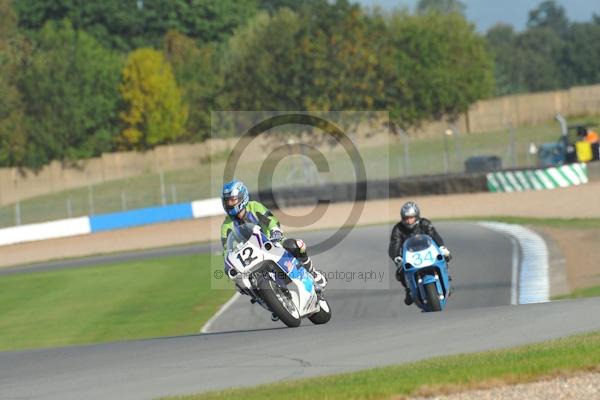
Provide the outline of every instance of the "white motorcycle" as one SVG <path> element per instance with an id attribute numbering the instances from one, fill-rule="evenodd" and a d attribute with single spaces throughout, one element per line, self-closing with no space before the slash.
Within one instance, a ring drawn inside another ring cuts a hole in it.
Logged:
<path id="1" fill-rule="evenodd" d="M 315 284 L 313 276 L 304 268 L 298 260 L 287 251 L 278 242 L 271 242 L 261 230 L 259 226 L 251 223 L 246 223 L 234 227 L 227 239 L 224 257 L 226 272 L 241 292 L 251 296 L 251 303 L 257 303 L 264 308 L 278 316 L 281 321 L 289 327 L 296 327 L 300 325 L 302 319 L 307 317 L 313 324 L 325 324 L 331 319 L 331 309 L 323 294 Z"/>

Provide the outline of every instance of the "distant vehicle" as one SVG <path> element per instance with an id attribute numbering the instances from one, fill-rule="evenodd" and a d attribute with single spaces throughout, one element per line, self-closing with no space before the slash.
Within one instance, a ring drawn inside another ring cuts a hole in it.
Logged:
<path id="1" fill-rule="evenodd" d="M 403 245 L 403 257 L 402 266 L 404 269 L 406 280 L 415 304 L 425 312 L 441 311 L 445 308 L 448 297 L 451 291 L 451 284 L 448 277 L 447 260 L 442 254 L 439 248 L 430 236 L 423 234 L 417 234 L 407 239 Z"/>
<path id="2" fill-rule="evenodd" d="M 556 142 L 545 143 L 539 146 L 537 153 L 538 162 L 538 166 L 543 167 L 547 167 L 558 166 L 573 163 L 578 161 L 577 153 L 575 144 L 590 127 L 595 126 L 595 123 L 586 123 L 568 126 L 564 117 L 557 113 L 556 120 L 560 123 L 561 129 L 561 135 Z"/>
<path id="3" fill-rule="evenodd" d="M 538 154 L 538 166 L 545 168 L 546 167 L 558 166 L 574 162 L 572 158 L 571 154 L 575 154 L 575 149 L 573 145 L 563 140 L 558 140 L 557 142 L 545 143 L 539 146 L 537 156 Z"/>

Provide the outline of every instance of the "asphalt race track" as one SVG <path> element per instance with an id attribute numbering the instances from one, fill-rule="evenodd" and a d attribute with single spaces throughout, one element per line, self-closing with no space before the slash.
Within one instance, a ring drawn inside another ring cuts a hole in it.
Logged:
<path id="1" fill-rule="evenodd" d="M 289 329 L 271 321 L 267 312 L 241 297 L 211 323 L 207 334 L 143 340 L 108 344 L 0 353 L 0 399 L 42 398 L 57 399 L 137 399 L 189 393 L 342 372 L 419 360 L 435 356 L 502 348 L 600 329 L 600 320 L 597 316 L 600 298 L 596 298 L 517 306 L 511 305 L 513 255 L 519 253 L 509 238 L 475 224 L 463 223 L 439 223 L 438 227 L 454 256 L 451 266 L 456 292 L 450 297 L 448 309 L 441 313 L 423 314 L 415 307 L 403 306 L 403 293 L 392 274 L 392 266 L 387 257 L 387 244 L 390 226 L 368 227 L 353 230 L 343 242 L 328 252 L 314 256 L 314 262 L 331 277 L 327 293 L 333 310 L 333 318 L 327 325 L 314 326 L 307 319 L 299 328 Z M 330 230 L 303 235 L 309 246 L 330 235 Z M 35 267 L 40 269 L 61 267 L 54 264 Z"/>

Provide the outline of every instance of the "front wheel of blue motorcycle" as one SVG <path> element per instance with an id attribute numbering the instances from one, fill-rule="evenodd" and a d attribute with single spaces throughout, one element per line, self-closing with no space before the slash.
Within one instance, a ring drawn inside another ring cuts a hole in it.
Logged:
<path id="1" fill-rule="evenodd" d="M 435 282 L 425 284 L 425 291 L 427 298 L 427 303 L 429 307 L 430 311 L 441 311 L 441 306 L 440 301 Z"/>

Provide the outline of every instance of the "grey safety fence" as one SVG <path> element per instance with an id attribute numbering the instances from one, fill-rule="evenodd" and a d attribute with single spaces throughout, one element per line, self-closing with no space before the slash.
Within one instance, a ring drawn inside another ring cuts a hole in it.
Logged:
<path id="1" fill-rule="evenodd" d="M 96 184 L 23 200 L 0 207 L 0 228 L 63 219 L 125 211 L 156 206 L 163 206 L 193 201 L 199 199 L 206 198 L 210 190 L 206 181 L 195 181 L 191 179 L 183 179 L 175 174 L 171 173 L 137 177 L 133 179 Z"/>

